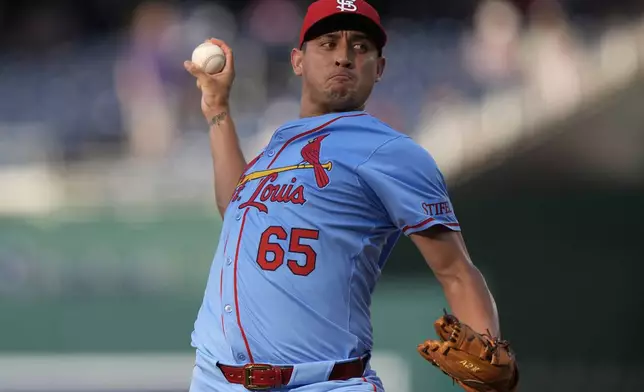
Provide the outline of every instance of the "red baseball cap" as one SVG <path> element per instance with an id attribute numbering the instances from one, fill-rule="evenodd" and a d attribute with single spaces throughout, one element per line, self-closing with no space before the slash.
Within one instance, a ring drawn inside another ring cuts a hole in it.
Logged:
<path id="1" fill-rule="evenodd" d="M 374 40 L 380 50 L 385 46 L 387 39 L 386 33 L 381 23 L 380 17 L 376 9 L 364 0 L 317 0 L 309 6 L 303 22 L 300 34 L 299 47 L 301 48 L 304 43 L 319 36 L 333 31 L 344 30 L 351 30 L 362 31 Z"/>

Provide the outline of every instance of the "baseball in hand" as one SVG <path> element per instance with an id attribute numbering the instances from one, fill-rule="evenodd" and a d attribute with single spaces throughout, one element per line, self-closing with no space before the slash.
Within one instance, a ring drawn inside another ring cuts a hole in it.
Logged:
<path id="1" fill-rule="evenodd" d="M 226 60 L 225 55 L 221 47 L 211 42 L 205 42 L 195 48 L 192 54 L 192 61 L 205 72 L 209 74 L 215 74 L 221 72 L 225 65 Z"/>

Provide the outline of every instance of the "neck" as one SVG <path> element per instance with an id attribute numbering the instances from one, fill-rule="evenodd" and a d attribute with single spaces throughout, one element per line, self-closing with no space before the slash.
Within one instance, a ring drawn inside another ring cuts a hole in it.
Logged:
<path id="1" fill-rule="evenodd" d="M 339 108 L 332 108 L 327 105 L 313 104 L 312 102 L 302 99 L 300 109 L 300 118 L 313 117 L 334 113 L 350 112 L 355 111 L 360 111 L 365 110 L 365 105 L 354 106 L 350 106 Z"/>

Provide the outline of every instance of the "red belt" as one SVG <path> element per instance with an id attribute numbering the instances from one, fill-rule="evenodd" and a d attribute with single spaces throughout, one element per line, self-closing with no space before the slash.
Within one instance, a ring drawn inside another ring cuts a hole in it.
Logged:
<path id="1" fill-rule="evenodd" d="M 241 366 L 231 366 L 220 364 L 217 365 L 221 370 L 228 382 L 242 385 L 247 389 L 252 391 L 259 390 L 264 390 L 282 387 L 289 383 L 293 370 L 293 366 L 275 366 L 267 364 L 252 363 Z M 362 377 L 365 369 L 367 359 L 359 359 L 349 362 L 336 363 L 329 375 L 327 381 L 338 380 L 346 380 L 351 378 Z"/>

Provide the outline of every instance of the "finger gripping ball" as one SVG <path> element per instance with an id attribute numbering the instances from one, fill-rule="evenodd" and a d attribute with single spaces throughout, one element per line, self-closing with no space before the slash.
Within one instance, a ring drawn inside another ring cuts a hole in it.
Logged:
<path id="1" fill-rule="evenodd" d="M 209 74 L 215 74 L 221 72 L 225 65 L 226 60 L 225 55 L 221 47 L 211 42 L 205 42 L 196 47 L 193 51 L 192 56 L 192 61 L 205 72 Z"/>

